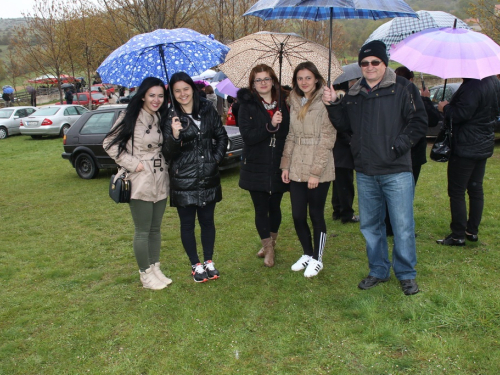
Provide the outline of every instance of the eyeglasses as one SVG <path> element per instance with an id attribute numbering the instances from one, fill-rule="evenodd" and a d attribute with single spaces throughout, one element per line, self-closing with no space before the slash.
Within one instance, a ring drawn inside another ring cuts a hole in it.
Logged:
<path id="1" fill-rule="evenodd" d="M 267 77 L 263 79 L 258 78 L 260 79 L 255 79 L 254 82 L 256 84 L 267 83 L 273 80 L 271 79 L 273 78 Z"/>
<path id="2" fill-rule="evenodd" d="M 378 66 L 383 62 L 380 60 L 375 60 L 371 61 L 362 61 L 360 64 L 361 67 L 367 67 L 371 64 L 373 66 Z"/>

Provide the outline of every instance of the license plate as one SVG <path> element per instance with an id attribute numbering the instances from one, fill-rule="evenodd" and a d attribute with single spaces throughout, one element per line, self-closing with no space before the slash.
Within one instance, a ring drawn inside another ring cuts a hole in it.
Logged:
<path id="1" fill-rule="evenodd" d="M 30 126 L 35 126 L 39 123 L 36 121 L 27 121 L 27 125 Z"/>

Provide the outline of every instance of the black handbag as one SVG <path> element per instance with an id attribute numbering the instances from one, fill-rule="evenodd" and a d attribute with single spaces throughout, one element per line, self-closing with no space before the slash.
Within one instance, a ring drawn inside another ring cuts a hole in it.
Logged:
<path id="1" fill-rule="evenodd" d="M 110 181 L 109 190 L 109 194 L 110 198 L 114 200 L 117 203 L 129 203 L 131 196 L 131 181 L 127 179 L 127 175 L 123 172 L 121 175 L 117 174 L 118 175 L 112 175 Z"/>
<path id="2" fill-rule="evenodd" d="M 431 150 L 430 155 L 431 160 L 438 162 L 448 162 L 450 158 L 451 154 L 451 147 L 452 127 L 451 120 L 449 126 L 443 125 L 439 132 L 433 145 Z"/>

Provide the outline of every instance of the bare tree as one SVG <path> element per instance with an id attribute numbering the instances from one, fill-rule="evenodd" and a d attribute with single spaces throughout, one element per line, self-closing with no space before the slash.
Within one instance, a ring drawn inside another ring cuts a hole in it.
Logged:
<path id="1" fill-rule="evenodd" d="M 477 19 L 483 33 L 487 35 L 497 43 L 500 43 L 500 9 L 497 9 L 498 1 L 486 0 L 478 0 L 474 3 L 471 3 L 468 12 L 472 17 Z"/>

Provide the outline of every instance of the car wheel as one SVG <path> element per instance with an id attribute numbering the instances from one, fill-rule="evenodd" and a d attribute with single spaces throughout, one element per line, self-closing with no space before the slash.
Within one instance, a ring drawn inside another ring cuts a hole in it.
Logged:
<path id="1" fill-rule="evenodd" d="M 34 139 L 42 139 L 42 136 L 40 135 L 31 135 L 31 138 Z"/>
<path id="2" fill-rule="evenodd" d="M 95 178 L 98 174 L 99 170 L 96 165 L 93 158 L 87 153 L 82 153 L 77 156 L 75 163 L 75 168 L 78 175 L 83 179 L 91 179 Z"/>
<path id="3" fill-rule="evenodd" d="M 70 128 L 70 125 L 68 124 L 64 124 L 66 125 L 63 125 L 60 131 L 60 136 L 63 137 L 67 132 Z"/>
<path id="4" fill-rule="evenodd" d="M 4 139 L 8 137 L 8 130 L 4 127 L 0 127 L 0 139 Z"/>

